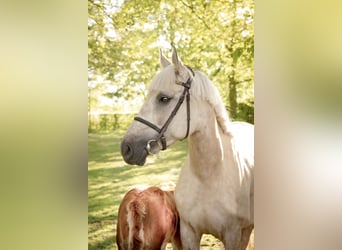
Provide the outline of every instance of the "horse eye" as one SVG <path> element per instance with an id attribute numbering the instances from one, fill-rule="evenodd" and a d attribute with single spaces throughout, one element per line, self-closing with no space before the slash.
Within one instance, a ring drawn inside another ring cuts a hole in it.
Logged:
<path id="1" fill-rule="evenodd" d="M 164 103 L 165 103 L 169 102 L 171 98 L 166 96 L 160 96 L 159 98 L 159 102 Z"/>

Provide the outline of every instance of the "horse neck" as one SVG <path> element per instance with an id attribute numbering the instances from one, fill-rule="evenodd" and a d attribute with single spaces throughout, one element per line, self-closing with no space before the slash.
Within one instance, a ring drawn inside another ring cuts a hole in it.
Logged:
<path id="1" fill-rule="evenodd" d="M 205 116 L 208 118 L 200 129 L 196 131 L 190 136 L 189 141 L 189 153 L 190 167 L 194 170 L 193 172 L 201 178 L 208 178 L 211 176 L 215 177 L 224 166 L 224 161 L 227 150 L 227 142 L 229 141 L 223 133 L 217 122 L 216 117 L 213 110 L 212 112 Z"/>

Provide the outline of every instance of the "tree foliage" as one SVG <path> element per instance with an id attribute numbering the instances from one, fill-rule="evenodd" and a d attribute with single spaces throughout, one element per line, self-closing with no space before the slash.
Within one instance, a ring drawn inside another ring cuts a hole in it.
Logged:
<path id="1" fill-rule="evenodd" d="M 159 48 L 163 49 L 166 54 L 171 55 L 171 44 L 175 45 L 184 63 L 202 71 L 219 87 L 221 94 L 233 119 L 253 122 L 254 100 L 253 82 L 254 32 L 253 26 L 254 6 L 253 0 L 197 0 L 193 1 L 187 0 L 149 0 L 145 1 L 129 0 L 93 0 L 88 2 L 89 15 L 88 22 L 88 43 L 89 87 L 95 95 L 89 96 L 96 107 L 94 99 L 100 96 L 106 96 L 117 102 L 134 99 L 138 96 L 143 98 L 146 86 L 159 69 Z M 99 75 L 104 81 L 95 81 Z"/>

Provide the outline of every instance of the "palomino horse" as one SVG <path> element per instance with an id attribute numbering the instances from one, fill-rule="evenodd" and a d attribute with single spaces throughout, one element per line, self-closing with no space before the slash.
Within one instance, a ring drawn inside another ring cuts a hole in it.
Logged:
<path id="1" fill-rule="evenodd" d="M 199 71 L 195 71 L 182 63 L 178 56 L 175 48 L 173 48 L 172 65 L 160 52 L 160 58 L 162 69 L 152 80 L 146 100 L 139 113 L 123 138 L 121 146 L 121 152 L 125 161 L 129 164 L 144 165 L 148 154 L 155 154 L 171 145 L 177 141 L 189 136 L 189 151 L 187 159 L 181 171 L 175 190 L 175 199 L 180 218 L 181 237 L 184 249 L 199 249 L 202 234 L 207 233 L 214 235 L 224 243 L 226 249 L 232 250 L 245 249 L 254 226 L 254 129 L 253 125 L 241 122 L 231 122 L 226 111 L 218 91 L 206 75 Z"/>
<path id="2" fill-rule="evenodd" d="M 164 190 L 157 187 L 151 187 L 141 190 L 135 188 L 127 192 L 120 205 L 118 214 L 117 233 L 116 240 L 119 250 L 143 250 L 141 249 L 155 250 L 165 249 L 168 242 L 172 243 L 174 249 L 181 250 L 182 248 L 180 237 L 179 224 L 179 217 L 174 199 L 174 191 Z"/>

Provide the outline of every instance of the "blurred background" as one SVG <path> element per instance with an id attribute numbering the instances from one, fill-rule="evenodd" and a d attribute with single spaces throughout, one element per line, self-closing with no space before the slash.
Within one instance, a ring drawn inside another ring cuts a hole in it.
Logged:
<path id="1" fill-rule="evenodd" d="M 142 100 L 148 83 L 159 67 L 158 48 L 162 48 L 168 57 L 171 53 L 169 43 L 175 43 L 185 63 L 206 73 L 219 88 L 228 109 L 234 110 L 229 94 L 235 92 L 230 90 L 232 79 L 236 80 L 236 112 L 232 119 L 245 119 L 238 105 L 253 107 L 251 98 L 253 64 L 246 61 L 254 60 L 255 97 L 255 154 L 256 166 L 255 187 L 256 249 L 310 249 L 341 249 L 342 215 L 342 70 L 341 0 L 309 1 L 300 0 L 278 1 L 260 0 L 255 4 L 255 17 L 248 1 L 169 1 L 163 5 L 158 1 L 99 2 L 78 0 L 35 1 L 1 1 L 0 16 L 1 43 L 0 50 L 0 116 L 0 164 L 1 224 L 0 228 L 2 249 L 86 249 L 88 245 L 88 129 L 95 130 L 91 135 L 104 143 L 102 149 L 111 150 L 116 147 L 105 147 L 108 140 L 99 138 L 101 125 L 89 125 L 89 115 L 96 111 L 100 113 L 134 113 Z M 133 102 L 130 111 L 113 109 L 120 106 L 113 93 L 122 93 L 122 101 Z M 252 42 L 253 27 L 248 22 L 251 15 L 255 25 L 255 53 L 253 58 Z M 102 128 L 113 132 L 114 122 Z M 108 65 L 108 70 L 101 69 L 100 64 Z M 122 84 L 133 84 L 137 89 L 129 87 Z M 135 104 L 133 96 L 141 96 Z M 231 21 L 231 16 L 240 17 Z M 103 97 L 105 101 L 95 103 Z M 117 72 L 123 72 L 124 79 Z"/>

